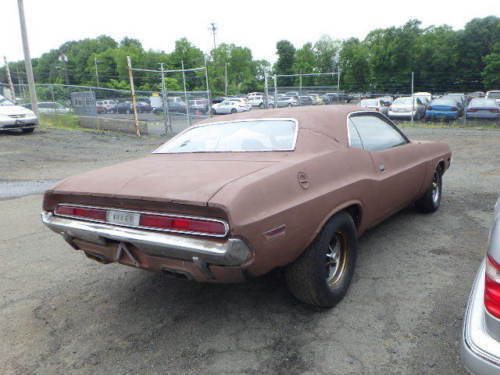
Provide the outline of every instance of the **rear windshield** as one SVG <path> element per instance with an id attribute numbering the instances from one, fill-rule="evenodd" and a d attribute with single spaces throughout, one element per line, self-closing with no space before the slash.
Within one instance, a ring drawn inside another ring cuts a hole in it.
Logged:
<path id="1" fill-rule="evenodd" d="M 154 153 L 185 153 L 208 152 L 240 152 L 263 151 L 290 151 L 294 150 L 297 133 L 297 124 L 295 120 L 287 119 L 264 119 L 260 120 L 236 121 L 209 124 L 197 126 L 189 129 L 175 137 L 158 148 Z"/>
<path id="2" fill-rule="evenodd" d="M 363 100 L 360 102 L 360 106 L 378 106 L 379 104 L 378 100 Z"/>
<path id="3" fill-rule="evenodd" d="M 490 92 L 487 94 L 488 98 L 499 99 L 500 99 L 500 91 L 495 91 L 497 92 Z"/>

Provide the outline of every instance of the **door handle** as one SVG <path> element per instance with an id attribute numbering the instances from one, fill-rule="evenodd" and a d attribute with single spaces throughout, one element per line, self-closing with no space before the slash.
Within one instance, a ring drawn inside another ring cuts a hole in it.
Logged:
<path id="1" fill-rule="evenodd" d="M 379 167 L 378 166 L 380 172 L 384 172 L 385 170 L 385 166 L 384 164 L 380 164 Z"/>

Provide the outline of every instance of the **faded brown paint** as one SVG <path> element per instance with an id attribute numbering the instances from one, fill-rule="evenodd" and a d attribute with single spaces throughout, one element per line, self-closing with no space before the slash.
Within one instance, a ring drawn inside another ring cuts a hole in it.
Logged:
<path id="1" fill-rule="evenodd" d="M 256 111 L 225 116 L 220 121 L 267 118 L 295 118 L 299 125 L 296 149 L 292 152 L 254 152 L 179 154 L 154 154 L 138 160 L 96 170 L 66 179 L 45 194 L 44 210 L 53 210 L 57 203 L 76 203 L 112 207 L 149 210 L 222 218 L 229 222 L 230 236 L 243 238 L 254 252 L 253 258 L 240 270 L 215 266 L 210 267 L 219 282 L 240 281 L 243 273 L 249 276 L 259 276 L 295 260 L 313 240 L 328 219 L 337 212 L 353 205 L 360 210 L 359 235 L 420 197 L 431 183 L 433 172 L 440 161 L 446 170 L 449 166 L 450 148 L 443 142 L 415 142 L 383 151 L 371 152 L 348 147 L 347 118 L 350 113 L 360 111 L 358 106 L 322 106 L 320 107 Z M 207 281 L 191 262 L 162 259 L 140 255 L 144 261 L 143 268 L 155 270 L 170 262 L 170 267 L 190 273 L 197 281 Z M 267 238 L 263 233 L 285 224 L 285 233 Z M 308 187 L 304 189 L 297 178 L 300 173 L 307 175 Z M 379 171 L 378 164 L 385 164 L 385 172 Z M 202 123 L 219 122 L 212 118 Z M 91 249 L 83 243 L 82 249 Z"/>

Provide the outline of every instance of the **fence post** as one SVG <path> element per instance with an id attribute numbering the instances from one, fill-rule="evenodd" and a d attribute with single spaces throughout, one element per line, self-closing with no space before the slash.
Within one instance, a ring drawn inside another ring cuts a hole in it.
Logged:
<path id="1" fill-rule="evenodd" d="M 188 122 L 188 126 L 191 126 L 191 121 L 189 107 L 188 94 L 187 96 L 186 80 L 184 66 L 183 60 L 182 62 L 181 60 L 182 73 L 183 79 L 183 83 L 184 93 L 186 105 L 186 114 Z"/>
<path id="2" fill-rule="evenodd" d="M 268 75 L 266 71 L 264 74 L 264 106 L 267 110 L 269 102 L 268 101 Z"/>
<path id="3" fill-rule="evenodd" d="M 273 77 L 274 83 L 274 108 L 276 109 L 278 108 L 277 95 L 277 77 L 276 73 Z"/>
<path id="4" fill-rule="evenodd" d="M 411 94 L 412 106 L 411 121 L 412 126 L 414 122 L 414 72 L 412 72 L 411 75 Z"/>
<path id="5" fill-rule="evenodd" d="M 169 114 L 167 91 L 165 79 L 164 64 L 160 63 L 161 72 L 162 92 L 162 105 L 163 109 L 164 123 L 166 134 L 168 134 L 172 132 L 171 126 L 170 113 Z"/>
<path id="6" fill-rule="evenodd" d="M 301 103 L 302 89 L 303 84 L 302 81 L 302 75 L 300 72 L 299 77 L 299 93 L 298 104 L 300 107 Z"/>
<path id="7" fill-rule="evenodd" d="M 51 85 L 50 87 L 51 91 L 51 93 L 52 101 L 55 102 L 54 88 L 55 87 Z M 55 110 L 57 113 L 57 107 L 56 105 Z"/>
<path id="8" fill-rule="evenodd" d="M 206 84 L 207 94 L 208 106 L 207 106 L 209 118 L 210 117 L 212 116 L 211 106 L 212 106 L 211 98 L 211 94 L 209 86 L 208 71 L 208 69 L 206 57 L 204 58 L 205 66 L 205 74 Z"/>
<path id="9" fill-rule="evenodd" d="M 134 82 L 133 79 L 131 61 L 130 56 L 127 56 L 127 61 L 129 77 L 130 84 L 131 90 L 132 103 L 134 115 L 134 120 L 135 124 L 136 134 L 139 138 L 141 136 L 139 127 L 137 111 L 135 92 Z"/>

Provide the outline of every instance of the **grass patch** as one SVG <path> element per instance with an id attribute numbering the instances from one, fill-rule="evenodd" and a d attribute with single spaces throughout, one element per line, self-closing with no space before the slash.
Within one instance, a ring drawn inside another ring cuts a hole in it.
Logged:
<path id="1" fill-rule="evenodd" d="M 495 121 L 467 120 L 457 120 L 455 121 L 420 121 L 412 123 L 408 121 L 402 122 L 397 123 L 398 127 L 405 128 L 451 128 L 462 129 L 485 130 L 489 130 L 493 129 L 500 130 L 500 123 Z"/>
<path id="2" fill-rule="evenodd" d="M 65 113 L 59 114 L 40 114 L 40 128 L 54 128 L 68 130 L 86 130 L 79 126 L 79 117 L 73 114 Z"/>

